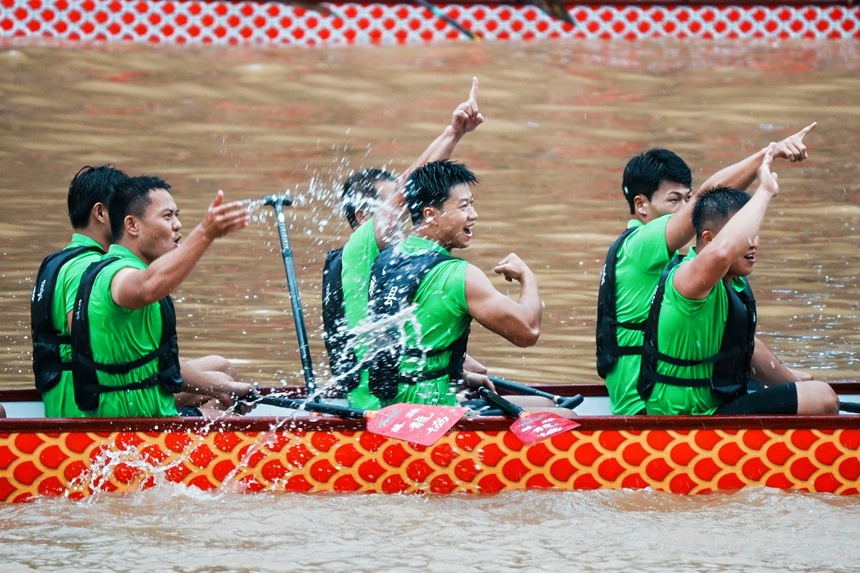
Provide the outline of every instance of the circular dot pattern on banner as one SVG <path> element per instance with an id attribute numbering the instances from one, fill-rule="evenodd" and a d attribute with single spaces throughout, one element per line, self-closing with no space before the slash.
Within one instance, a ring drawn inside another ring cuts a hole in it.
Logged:
<path id="1" fill-rule="evenodd" d="M 0 38 L 26 37 L 72 41 L 128 41 L 187 44 L 279 43 L 305 45 L 400 44 L 471 40 L 425 8 L 412 4 L 323 3 L 319 12 L 309 7 L 271 2 L 116 0 L 0 0 Z M 575 25 L 566 24 L 529 5 L 444 4 L 439 8 L 467 29 L 493 41 L 557 38 L 601 39 L 691 38 L 700 39 L 770 38 L 847 39 L 860 37 L 860 6 L 770 5 L 766 6 L 696 5 L 567 5 Z"/>

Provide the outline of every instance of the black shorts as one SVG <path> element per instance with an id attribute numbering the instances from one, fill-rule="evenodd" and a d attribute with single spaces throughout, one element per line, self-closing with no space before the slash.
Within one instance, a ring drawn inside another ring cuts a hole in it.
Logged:
<path id="1" fill-rule="evenodd" d="M 202 412 L 199 408 L 192 406 L 185 406 L 177 409 L 179 416 L 184 417 L 201 417 L 203 416 Z"/>
<path id="2" fill-rule="evenodd" d="M 762 389 L 739 397 L 720 406 L 714 413 L 718 415 L 796 415 L 798 408 L 798 401 L 796 383 L 791 382 Z"/>

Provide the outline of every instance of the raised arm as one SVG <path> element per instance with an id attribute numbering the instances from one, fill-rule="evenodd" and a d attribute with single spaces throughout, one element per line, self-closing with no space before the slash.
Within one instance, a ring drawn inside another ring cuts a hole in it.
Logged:
<path id="1" fill-rule="evenodd" d="M 779 191 L 776 174 L 770 171 L 774 149 L 770 146 L 758 171 L 760 185 L 749 202 L 732 217 L 726 223 L 701 250 L 697 256 L 688 264 L 683 264 L 673 276 L 673 284 L 678 292 L 687 299 L 696 300 L 704 299 L 726 274 L 733 263 L 746 254 L 756 245 L 760 228 L 770 201 Z"/>
<path id="2" fill-rule="evenodd" d="M 542 308 L 536 277 L 524 262 L 515 254 L 511 254 L 506 257 L 494 268 L 495 272 L 502 275 L 509 281 L 516 281 L 520 283 L 520 296 L 516 302 L 496 290 L 483 272 L 473 265 L 467 266 L 466 279 L 466 296 L 469 314 L 483 326 L 518 346 L 525 347 L 534 345 L 539 339 Z"/>
<path id="3" fill-rule="evenodd" d="M 757 171 L 761 165 L 769 146 L 740 161 L 719 171 L 707 179 L 697 190 L 690 200 L 672 218 L 667 225 L 666 231 L 667 247 L 669 253 L 673 253 L 688 243 L 695 236 L 691 218 L 692 209 L 699 194 L 717 185 L 722 185 L 741 190 L 746 190 L 756 178 Z M 808 150 L 803 141 L 804 137 L 817 127 L 817 123 L 812 123 L 807 127 L 775 144 L 773 155 L 774 159 L 786 159 L 792 162 L 804 161 L 808 156 Z"/>
<path id="4" fill-rule="evenodd" d="M 224 203 L 224 193 L 219 190 L 202 222 L 195 227 L 189 235 L 178 247 L 156 259 L 144 270 L 126 268 L 118 271 L 111 283 L 111 294 L 115 303 L 126 308 L 142 308 L 165 297 L 189 276 L 198 262 L 215 239 L 246 227 L 250 220 L 250 211 L 240 202 Z"/>
<path id="5" fill-rule="evenodd" d="M 700 191 L 705 190 L 717 185 L 723 185 L 741 190 L 746 190 L 756 178 L 757 171 L 769 146 L 768 146 L 739 162 L 721 170 L 706 180 L 700 187 Z M 774 159 L 785 159 L 791 162 L 799 162 L 805 160 L 808 156 L 808 150 L 804 142 L 804 137 L 816 128 L 818 123 L 814 122 L 798 132 L 776 143 L 773 155 Z"/>
<path id="6" fill-rule="evenodd" d="M 465 134 L 475 130 L 484 121 L 484 117 L 479 110 L 477 101 L 478 87 L 478 78 L 473 78 L 468 100 L 458 105 L 452 115 L 451 123 L 405 171 L 397 179 L 395 191 L 383 199 L 374 219 L 374 230 L 378 246 L 381 250 L 401 239 L 409 216 L 403 192 L 403 188 L 411 173 L 417 168 L 431 162 L 450 158 L 456 146 Z"/>

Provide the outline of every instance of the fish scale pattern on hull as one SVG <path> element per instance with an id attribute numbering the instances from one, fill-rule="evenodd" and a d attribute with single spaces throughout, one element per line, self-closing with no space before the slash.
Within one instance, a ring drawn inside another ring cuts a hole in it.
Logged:
<path id="1" fill-rule="evenodd" d="M 0 501 L 21 502 L 44 496 L 62 496 L 79 500 L 100 492 L 129 492 L 170 482 L 207 491 L 365 492 L 370 493 L 481 493 L 540 488 L 571 490 L 646 488 L 682 494 L 694 494 L 737 489 L 753 485 L 812 492 L 856 494 L 860 485 L 860 429 L 726 429 L 576 430 L 526 448 L 511 431 L 452 431 L 431 447 L 413 445 L 360 430 L 329 430 L 213 431 L 179 428 L 168 431 L 83 432 L 77 431 L 0 433 Z"/>

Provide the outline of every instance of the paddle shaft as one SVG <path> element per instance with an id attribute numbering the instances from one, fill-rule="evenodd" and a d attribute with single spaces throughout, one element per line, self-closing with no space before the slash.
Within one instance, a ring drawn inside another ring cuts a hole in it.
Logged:
<path id="1" fill-rule="evenodd" d="M 860 403 L 854 402 L 849 402 L 839 401 L 839 409 L 843 411 L 852 413 L 856 413 L 860 414 Z"/>
<path id="2" fill-rule="evenodd" d="M 468 30 L 444 12 L 426 0 L 416 0 L 418 4 L 427 9 L 453 27 L 472 40 L 480 40 L 480 36 Z"/>
<path id="3" fill-rule="evenodd" d="M 297 410 L 300 409 L 307 411 L 334 415 L 342 418 L 361 419 L 366 417 L 366 411 L 328 403 L 309 400 L 300 400 L 277 396 L 256 396 L 251 399 L 251 402 Z"/>
<path id="4" fill-rule="evenodd" d="M 477 390 L 480 396 L 510 416 L 517 418 L 521 417 L 525 413 L 523 409 L 517 405 L 503 398 L 494 392 L 485 387 L 481 387 Z"/>
<path id="5" fill-rule="evenodd" d="M 289 294 L 295 325 L 307 393 L 310 397 L 317 389 L 302 308 L 299 289 L 283 206 L 291 204 L 291 198 L 284 196 L 272 195 L 264 198 L 265 204 L 273 207 L 275 212 L 281 247 L 282 256 L 285 268 Z"/>
<path id="6" fill-rule="evenodd" d="M 556 395 L 522 384 L 494 376 L 487 376 L 497 389 L 515 394 L 536 396 L 546 398 L 552 401 L 561 408 L 572 409 L 582 404 L 584 400 L 582 396 L 578 394 L 571 397 L 564 397 Z"/>

